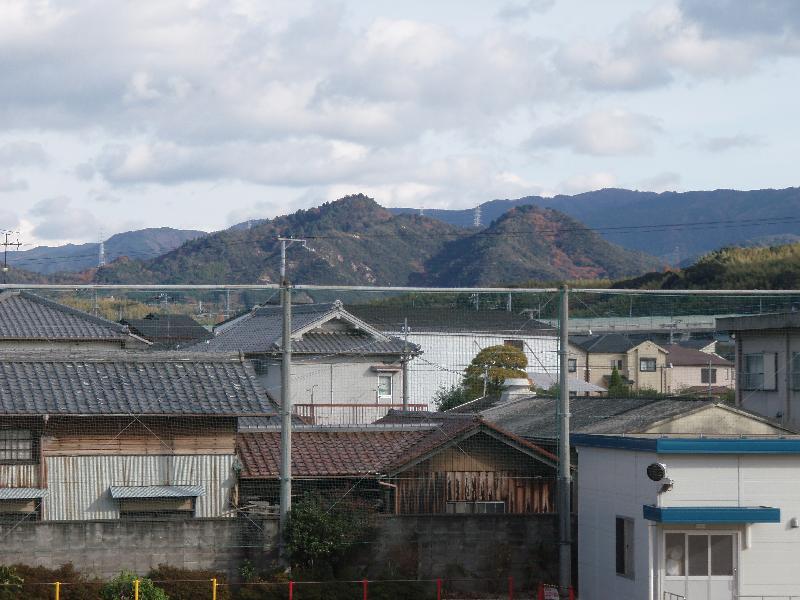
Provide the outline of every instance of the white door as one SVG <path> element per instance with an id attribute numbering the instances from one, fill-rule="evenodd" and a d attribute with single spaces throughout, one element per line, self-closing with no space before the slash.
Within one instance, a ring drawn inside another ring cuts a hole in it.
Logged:
<path id="1" fill-rule="evenodd" d="M 738 537 L 736 533 L 710 531 L 706 532 L 694 531 L 681 532 L 671 531 L 664 533 L 664 550 L 662 556 L 663 590 L 693 600 L 734 600 L 737 586 L 735 581 Z"/>

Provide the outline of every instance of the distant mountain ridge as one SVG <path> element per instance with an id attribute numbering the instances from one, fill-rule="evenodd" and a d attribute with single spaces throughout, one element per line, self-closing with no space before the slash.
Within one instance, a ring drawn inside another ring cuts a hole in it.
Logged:
<path id="1" fill-rule="evenodd" d="M 11 266 L 34 273 L 51 274 L 60 272 L 69 273 L 77 273 L 98 266 L 100 243 L 86 243 L 84 244 L 69 244 L 55 247 L 41 246 L 27 250 L 11 252 L 8 256 L 8 261 Z M 110 262 L 124 256 L 136 259 L 146 259 L 153 258 L 175 249 L 187 241 L 205 236 L 206 232 L 194 230 L 183 230 L 164 227 L 160 228 L 150 228 L 116 234 L 105 241 L 106 261 Z"/>
<path id="2" fill-rule="evenodd" d="M 654 193 L 617 189 L 604 189 L 570 196 L 560 195 L 552 197 L 530 196 L 512 200 L 493 200 L 480 205 L 483 225 L 488 224 L 515 207 L 531 205 L 552 208 L 568 215 L 600 233 L 605 239 L 626 248 L 657 256 L 674 264 L 684 263 L 702 255 L 726 246 L 756 245 L 780 236 L 800 236 L 800 187 L 744 191 L 726 190 Z M 423 214 L 461 228 L 472 228 L 474 209 L 456 210 L 424 209 Z M 420 213 L 419 208 L 391 208 L 395 214 Z"/>
<path id="3" fill-rule="evenodd" d="M 654 258 L 614 246 L 575 220 L 553 210 L 524 207 L 505 215 L 486 231 L 472 233 L 429 217 L 412 214 L 394 214 L 366 196 L 354 195 L 310 209 L 243 227 L 229 229 L 191 241 L 164 255 L 146 261 L 120 260 L 99 270 L 94 278 L 101 283 L 274 283 L 278 281 L 279 236 L 291 236 L 308 239 L 306 245 L 294 244 L 288 252 L 288 269 L 294 283 L 354 285 L 490 285 L 535 279 L 573 279 L 579 277 L 614 277 L 637 274 L 658 268 L 659 262 Z"/>

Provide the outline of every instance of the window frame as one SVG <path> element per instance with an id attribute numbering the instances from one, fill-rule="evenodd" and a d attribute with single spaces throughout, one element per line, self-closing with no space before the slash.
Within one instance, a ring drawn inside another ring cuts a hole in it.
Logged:
<path id="1" fill-rule="evenodd" d="M 378 374 L 378 382 L 376 388 L 376 394 L 379 399 L 391 399 L 393 396 L 394 388 L 394 384 L 392 375 L 382 374 Z M 382 380 L 388 380 L 388 394 L 381 394 L 381 384 Z"/>
<path id="2" fill-rule="evenodd" d="M 0 428 L 0 464 L 33 464 L 37 462 L 37 440 L 32 429 L 21 427 L 9 427 L 5 428 Z M 23 442 L 28 441 L 28 448 L 15 447 L 13 442 Z M 27 437 L 22 437 L 14 438 L 7 434 L 20 433 L 27 434 Z M 21 453 L 25 453 L 24 457 Z"/>
<path id="3" fill-rule="evenodd" d="M 568 368 L 569 369 L 567 369 L 569 373 L 576 373 L 577 371 L 577 358 L 568 358 L 567 360 Z"/>
<path id="4" fill-rule="evenodd" d="M 651 357 L 643 357 L 639 359 L 639 372 L 657 372 L 657 358 Z M 649 365 L 652 364 L 652 368 L 645 368 L 645 364 Z"/>
<path id="5" fill-rule="evenodd" d="M 791 375 L 791 383 L 793 391 L 800 391 L 800 352 L 792 352 L 791 359 L 791 366 L 792 370 Z"/>
<path id="6" fill-rule="evenodd" d="M 634 556 L 634 532 L 635 522 L 632 518 L 619 515 L 615 516 L 615 571 L 617 576 L 624 577 L 628 579 L 635 579 Z"/>
<path id="7" fill-rule="evenodd" d="M 742 355 L 741 389 L 748 391 L 765 391 L 765 366 L 766 356 L 762 351 L 757 353 L 748 353 Z M 751 360 L 755 358 L 760 358 L 761 362 L 760 370 L 751 370 Z"/>
<path id="8" fill-rule="evenodd" d="M 717 383 L 717 369 L 713 367 L 702 367 L 700 377 L 702 384 L 712 384 L 712 385 Z"/>

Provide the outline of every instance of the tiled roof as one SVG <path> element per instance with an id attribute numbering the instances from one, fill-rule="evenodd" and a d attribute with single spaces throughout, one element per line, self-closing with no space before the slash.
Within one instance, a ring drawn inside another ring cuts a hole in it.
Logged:
<path id="1" fill-rule="evenodd" d="M 569 341 L 572 344 L 577 346 L 590 353 L 624 353 L 641 343 L 621 334 L 599 334 L 601 335 L 581 336 L 570 336 Z"/>
<path id="2" fill-rule="evenodd" d="M 411 331 L 416 333 L 425 332 L 477 332 L 503 334 L 556 335 L 556 331 L 552 326 L 523 314 L 501 310 L 472 310 L 465 308 L 410 306 L 354 305 L 348 307 L 348 311 L 373 326 L 383 331 L 401 331 L 406 320 Z"/>
<path id="3" fill-rule="evenodd" d="M 209 331 L 188 315 L 170 314 L 161 314 L 153 313 L 142 319 L 130 319 L 121 321 L 122 325 L 127 325 L 132 332 L 152 342 L 158 347 L 173 348 L 177 346 L 204 341 L 213 337 Z"/>
<path id="4" fill-rule="evenodd" d="M 276 410 L 259 384 L 251 365 L 237 355 L 216 355 L 169 352 L 52 352 L 0 353 L 0 415 L 195 415 L 234 416 L 275 414 Z"/>
<path id="5" fill-rule="evenodd" d="M 440 447 L 450 445 L 455 439 L 481 431 L 491 432 L 539 456 L 543 461 L 552 463 L 557 457 L 539 447 L 472 416 L 460 415 L 456 417 L 449 416 L 397 431 L 389 425 L 385 429 L 375 425 L 350 429 L 300 428 L 292 433 L 292 472 L 294 477 L 323 477 L 376 475 L 399 471 Z M 274 478 L 279 475 L 280 453 L 280 430 L 252 433 L 241 433 L 237 436 L 238 452 L 243 464 L 242 478 Z"/>
<path id="6" fill-rule="evenodd" d="M 674 366 L 709 366 L 733 367 L 733 363 L 716 354 L 709 353 L 675 344 L 668 344 L 663 347 L 669 352 L 667 361 Z"/>
<path id="7" fill-rule="evenodd" d="M 216 335 L 208 341 L 192 346 L 191 350 L 256 353 L 280 352 L 282 343 L 282 308 L 278 306 L 266 306 L 256 308 L 250 312 L 215 329 Z M 294 352 L 314 354 L 402 354 L 405 346 L 403 340 L 357 329 L 337 331 L 311 329 L 299 339 L 293 339 L 292 348 Z M 352 318 L 342 307 L 340 302 L 320 304 L 298 305 L 292 307 L 292 336 L 319 322 L 335 317 L 346 321 Z M 408 343 L 410 353 L 418 353 L 418 347 Z"/>
<path id="8" fill-rule="evenodd" d="M 29 292 L 0 292 L 0 340 L 81 340 L 104 341 L 109 340 L 120 341 L 131 337 L 124 326 L 53 301 L 31 293 Z"/>
<path id="9" fill-rule="evenodd" d="M 157 485 L 153 486 L 110 486 L 110 496 L 115 499 L 136 499 L 159 498 L 182 498 L 197 497 L 205 495 L 205 488 L 201 485 Z"/>

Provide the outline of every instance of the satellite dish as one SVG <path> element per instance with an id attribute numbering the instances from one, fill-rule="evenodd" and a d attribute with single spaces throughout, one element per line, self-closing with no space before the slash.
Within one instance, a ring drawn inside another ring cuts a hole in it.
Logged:
<path id="1" fill-rule="evenodd" d="M 662 463 L 653 463 L 647 466 L 646 472 L 649 479 L 655 482 L 660 482 L 666 479 L 667 474 L 666 465 Z"/>

